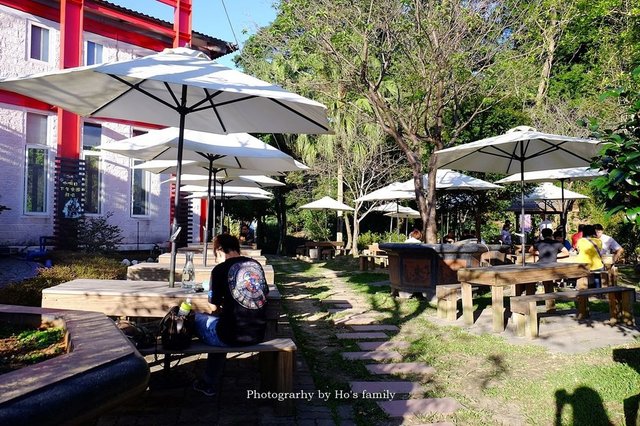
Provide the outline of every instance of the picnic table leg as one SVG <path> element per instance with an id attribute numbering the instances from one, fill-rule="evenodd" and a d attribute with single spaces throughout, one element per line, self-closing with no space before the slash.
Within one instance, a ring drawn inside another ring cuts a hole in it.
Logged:
<path id="1" fill-rule="evenodd" d="M 503 298 L 504 294 L 504 288 L 501 286 L 492 286 L 492 299 L 493 321 L 493 332 L 504 332 L 504 302 Z"/>
<path id="2" fill-rule="evenodd" d="M 631 291 L 627 291 L 622 294 L 621 307 L 621 313 L 620 318 L 621 322 L 627 325 L 633 326 L 635 324 L 635 320 L 633 312 L 633 306 L 635 299 L 635 292 Z"/>
<path id="3" fill-rule="evenodd" d="M 463 310 L 463 317 L 465 325 L 473 325 L 473 313 L 472 290 L 472 286 L 468 283 L 462 282 L 461 286 Z"/>
<path id="4" fill-rule="evenodd" d="M 580 321 L 589 317 L 588 300 L 588 296 L 578 296 L 576 299 L 576 305 L 578 313 L 577 317 Z"/>
<path id="5" fill-rule="evenodd" d="M 552 281 L 545 281 L 543 282 L 544 292 L 547 293 L 553 293 L 554 291 L 554 282 Z M 555 311 L 556 307 L 555 304 L 555 300 L 551 299 L 545 301 L 546 311 L 548 312 Z"/>
<path id="6" fill-rule="evenodd" d="M 529 304 L 529 317 L 528 330 L 530 338 L 538 338 L 539 334 L 538 316 L 536 302 L 532 300 Z"/>
<path id="7" fill-rule="evenodd" d="M 618 294 L 611 293 L 608 294 L 609 308 L 610 315 L 609 324 L 611 325 L 616 324 L 621 316 L 621 302 L 622 296 L 619 292 Z"/>

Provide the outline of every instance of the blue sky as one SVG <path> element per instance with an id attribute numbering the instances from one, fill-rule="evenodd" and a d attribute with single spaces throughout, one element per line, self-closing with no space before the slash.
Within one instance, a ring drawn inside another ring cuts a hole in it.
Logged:
<path id="1" fill-rule="evenodd" d="M 193 0 L 193 19 L 192 24 L 194 30 L 227 41 L 235 42 L 235 36 L 240 47 L 242 47 L 247 38 L 256 32 L 257 28 L 265 26 L 272 22 L 275 17 L 275 10 L 271 5 L 278 0 L 224 0 L 229 17 L 228 21 L 224 10 L 222 0 Z M 112 3 L 168 21 L 173 23 L 173 8 L 154 0 L 108 0 Z M 233 67 L 232 55 L 217 60 L 225 66 Z M 229 21 L 233 27 L 233 32 L 230 26 Z"/>

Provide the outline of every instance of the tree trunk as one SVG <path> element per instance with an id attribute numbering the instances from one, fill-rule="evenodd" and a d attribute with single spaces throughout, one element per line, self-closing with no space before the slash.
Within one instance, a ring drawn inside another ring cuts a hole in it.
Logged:
<path id="1" fill-rule="evenodd" d="M 550 21 L 547 27 L 543 30 L 544 56 L 543 66 L 540 73 L 540 79 L 537 92 L 535 104 L 536 107 L 540 107 L 544 101 L 547 91 L 556 48 L 556 42 L 559 31 L 559 25 L 555 8 L 550 11 Z"/>

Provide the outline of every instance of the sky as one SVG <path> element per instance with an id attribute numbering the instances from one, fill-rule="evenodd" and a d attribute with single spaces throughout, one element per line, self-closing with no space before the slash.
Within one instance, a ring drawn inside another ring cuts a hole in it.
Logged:
<path id="1" fill-rule="evenodd" d="M 241 48 L 248 37 L 256 32 L 258 28 L 265 26 L 272 22 L 275 17 L 275 10 L 271 5 L 278 0 L 224 0 L 224 6 L 222 0 L 192 0 L 193 11 L 192 24 L 194 30 L 219 39 L 235 43 L 237 37 L 237 43 Z M 155 0 L 107 0 L 110 2 L 163 20 L 173 23 L 173 8 Z M 226 66 L 234 68 L 232 60 L 233 54 L 216 60 Z M 225 5 L 229 18 L 225 13 Z"/>

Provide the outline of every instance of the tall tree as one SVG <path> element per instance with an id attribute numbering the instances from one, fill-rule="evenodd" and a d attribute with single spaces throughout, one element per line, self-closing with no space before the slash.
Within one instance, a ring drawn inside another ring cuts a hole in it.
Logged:
<path id="1" fill-rule="evenodd" d="M 507 7 L 508 2 L 459 1 L 348 0 L 291 0 L 281 3 L 278 16 L 269 30 L 258 33 L 253 42 L 270 50 L 262 50 L 263 60 L 271 64 L 282 61 L 289 63 L 289 77 L 321 97 L 338 95 L 352 108 L 356 108 L 355 100 L 366 99 L 377 123 L 403 153 L 413 175 L 417 200 L 427 242 L 436 242 L 435 173 L 430 173 L 426 194 L 422 190 L 421 177 L 424 172 L 435 169 L 432 151 L 456 143 L 461 133 L 477 115 L 488 109 L 501 98 L 503 69 L 495 66 L 498 58 L 509 51 L 508 38 L 517 31 L 513 7 Z"/>

